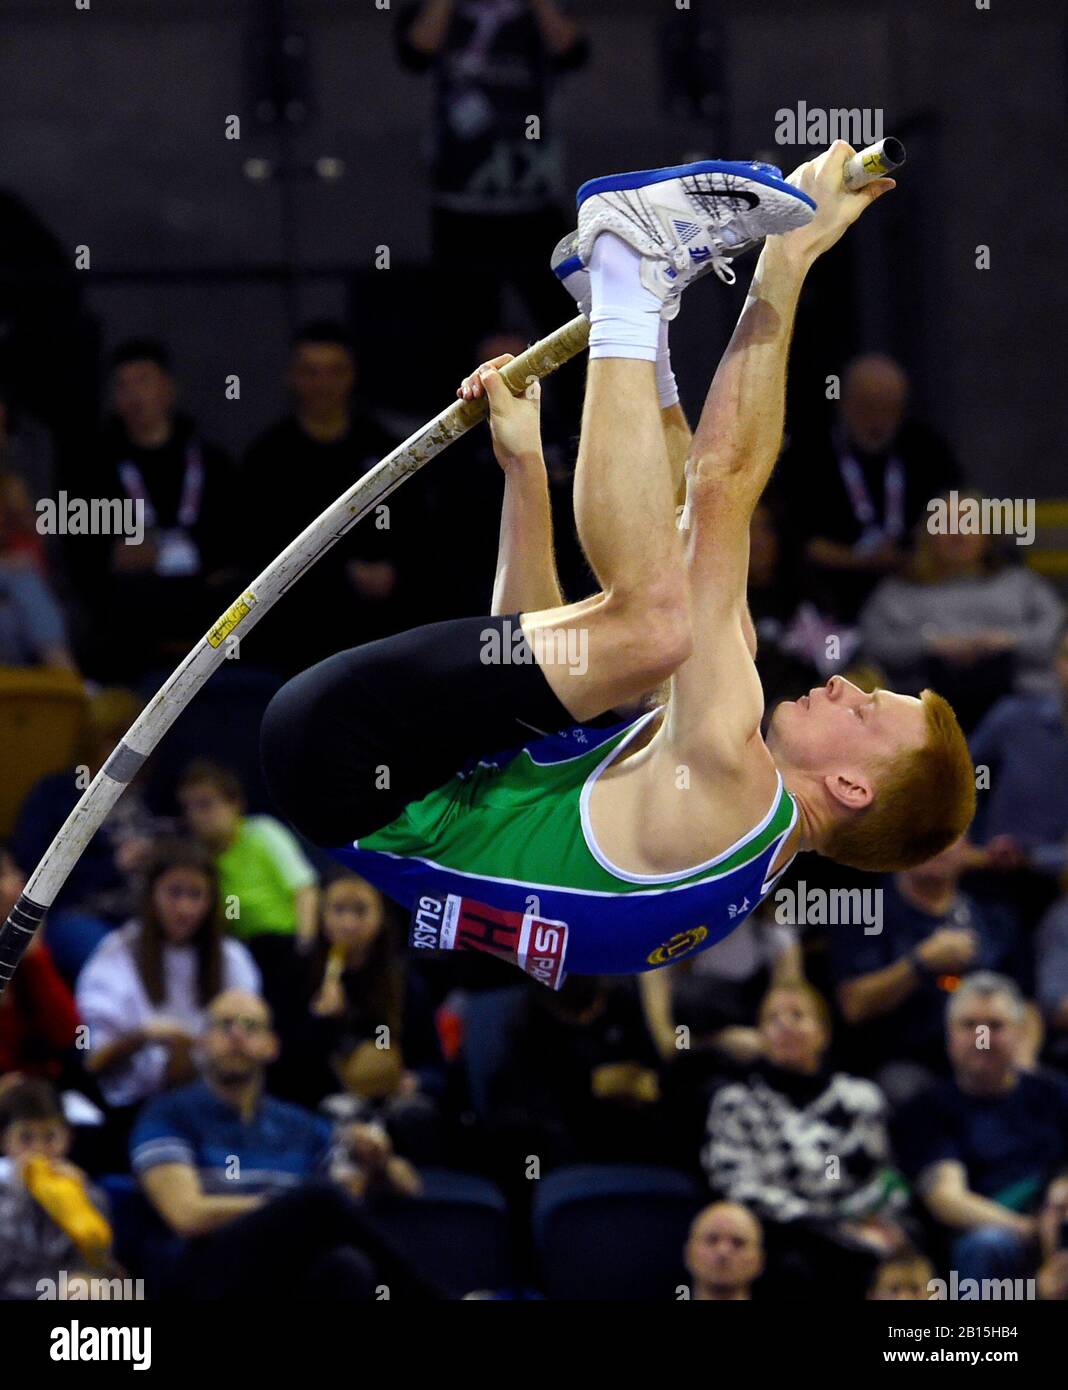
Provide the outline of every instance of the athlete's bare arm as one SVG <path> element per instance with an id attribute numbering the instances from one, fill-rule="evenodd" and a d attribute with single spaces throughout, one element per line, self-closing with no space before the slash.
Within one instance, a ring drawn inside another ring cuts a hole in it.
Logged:
<path id="1" fill-rule="evenodd" d="M 490 421 L 495 456 L 506 477 L 491 611 L 495 615 L 561 606 L 564 602 L 556 569 L 549 488 L 540 432 L 540 382 L 534 381 L 523 395 L 514 396 L 499 376 L 499 370 L 514 358 L 506 353 L 490 360 L 465 379 L 456 393 L 463 399 L 475 399 L 488 394 L 491 412 Z"/>
<path id="2" fill-rule="evenodd" d="M 787 358 L 801 285 L 814 260 L 836 242 L 869 204 L 894 185 L 892 180 L 880 180 L 854 193 L 842 185 L 842 168 L 854 150 L 838 141 L 827 152 L 798 168 L 789 180 L 816 200 L 818 211 L 808 226 L 765 242 L 741 317 L 712 383 L 692 443 L 687 470 L 686 561 L 695 618 L 693 652 L 674 675 L 665 732 L 670 751 L 696 766 L 731 769 L 745 760 L 750 743 L 758 738 L 764 698 L 751 656 L 755 644 L 746 604 L 750 518 L 779 455 L 783 426 Z"/>

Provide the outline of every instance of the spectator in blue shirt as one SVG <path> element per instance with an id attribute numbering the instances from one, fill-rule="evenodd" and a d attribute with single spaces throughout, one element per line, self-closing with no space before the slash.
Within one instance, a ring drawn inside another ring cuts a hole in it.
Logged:
<path id="1" fill-rule="evenodd" d="M 1001 881 L 999 892 L 1010 900 L 1023 901 L 1032 922 L 1049 905 L 1068 866 L 1068 626 L 1061 633 L 1052 667 L 1057 689 L 1050 695 L 1011 695 L 993 707 L 975 731 L 969 745 L 978 774 L 988 769 L 987 791 L 980 780 L 979 806 L 972 834 L 976 843 L 985 849 L 985 867 Z"/>
<path id="2" fill-rule="evenodd" d="M 882 930 L 868 935 L 858 927 L 848 927 L 829 933 L 830 961 L 840 1011 L 851 1029 L 848 1041 L 850 1058 L 860 1057 L 892 1104 L 901 1104 L 949 1072 L 944 1039 L 946 1001 L 968 972 L 996 970 L 1010 975 L 1026 989 L 1026 957 L 1014 916 L 996 903 L 981 902 L 959 889 L 959 881 L 974 854 L 962 840 L 924 864 L 882 880 Z"/>
<path id="3" fill-rule="evenodd" d="M 378 1286 L 388 1286 L 391 1298 L 431 1298 L 435 1291 L 395 1252 L 360 1205 L 359 1197 L 380 1186 L 415 1194 L 420 1184 L 412 1167 L 393 1155 L 387 1137 L 373 1126 L 352 1126 L 336 1137 L 325 1119 L 265 1094 L 263 1076 L 279 1050 L 267 1005 L 255 995 L 230 989 L 213 1000 L 202 1045 L 202 1080 L 149 1102 L 131 1136 L 132 1165 L 146 1195 L 170 1230 L 186 1241 L 168 1281 L 174 1294 L 202 1298 L 275 1296 L 281 1286 L 297 1290 L 297 1296 L 373 1300 Z"/>
<path id="4" fill-rule="evenodd" d="M 1022 1070 L 1017 1061 L 1025 1012 L 1024 1000 L 1012 980 L 987 971 L 967 976 L 951 998 L 947 1012 L 947 1046 L 954 1079 L 938 1083 L 903 1109 L 896 1128 L 896 1153 L 930 1214 L 953 1238 L 950 1263 L 960 1279 L 1024 1278 L 1033 1262 L 1038 1231 L 1037 1212 L 1046 1184 L 1068 1161 L 1068 1082 L 1057 1074 Z"/>

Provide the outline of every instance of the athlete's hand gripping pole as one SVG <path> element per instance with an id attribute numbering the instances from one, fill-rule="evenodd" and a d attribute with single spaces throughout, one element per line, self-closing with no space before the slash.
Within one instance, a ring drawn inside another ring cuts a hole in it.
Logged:
<path id="1" fill-rule="evenodd" d="M 226 639 L 238 629 L 242 637 L 306 571 L 379 502 L 488 414 L 486 398 L 453 403 L 378 463 L 303 531 L 253 582 L 209 630 L 143 710 L 79 800 L 30 877 L 22 894 L 0 930 L 0 996 L 45 914 L 101 823 L 174 721 L 226 656 Z M 587 347 L 589 322 L 580 315 L 523 352 L 501 371 L 502 378 L 517 395 L 533 380 L 545 377 Z"/>

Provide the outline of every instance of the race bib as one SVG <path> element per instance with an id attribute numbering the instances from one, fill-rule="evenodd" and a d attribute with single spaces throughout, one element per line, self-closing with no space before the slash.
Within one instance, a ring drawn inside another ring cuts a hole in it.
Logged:
<path id="1" fill-rule="evenodd" d="M 410 922 L 409 944 L 412 949 L 439 952 L 458 950 L 481 951 L 513 964 L 553 990 L 559 990 L 565 978 L 564 970 L 568 931 L 565 923 L 540 918 L 531 913 L 512 912 L 490 906 L 459 895 L 426 892 L 418 897 Z"/>

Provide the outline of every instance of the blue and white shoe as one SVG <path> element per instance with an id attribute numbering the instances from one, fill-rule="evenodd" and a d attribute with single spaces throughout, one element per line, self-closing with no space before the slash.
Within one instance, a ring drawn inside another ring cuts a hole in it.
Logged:
<path id="1" fill-rule="evenodd" d="M 608 176 L 585 182 L 578 191 L 578 230 L 575 251 L 583 267 L 587 266 L 597 235 L 611 231 L 642 254 L 641 282 L 665 302 L 662 317 L 675 317 L 682 288 L 710 268 L 729 284 L 735 280 L 728 259 L 767 235 L 786 232 L 807 224 L 817 207 L 809 197 L 785 181 L 777 167 L 755 162 L 703 161 L 691 164 Z M 567 257 L 555 271 L 564 282 L 579 268 L 566 269 Z"/>
<path id="2" fill-rule="evenodd" d="M 578 252 L 578 232 L 568 234 L 557 243 L 550 260 L 550 269 L 575 300 L 581 313 L 589 319 L 591 309 L 592 293 L 590 273 Z M 713 271 L 726 284 L 735 284 L 736 276 L 731 262 L 744 252 L 759 244 L 761 239 L 754 239 L 738 246 L 724 256 L 714 256 L 697 267 L 686 283 L 692 283 Z M 681 305 L 681 287 L 676 280 L 676 289 L 665 298 L 660 317 L 669 321 L 676 317 Z"/>

